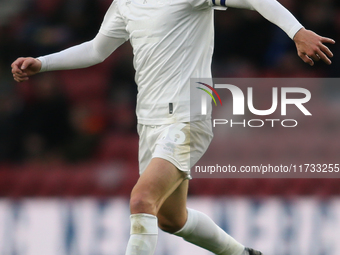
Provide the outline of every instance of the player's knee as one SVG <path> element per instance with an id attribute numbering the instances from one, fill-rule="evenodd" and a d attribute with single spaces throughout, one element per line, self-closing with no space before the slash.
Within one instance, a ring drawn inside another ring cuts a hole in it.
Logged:
<path id="1" fill-rule="evenodd" d="M 158 215 L 158 224 L 159 228 L 165 232 L 173 234 L 183 228 L 184 224 L 185 224 L 185 220 L 178 218 L 171 219 L 171 220 L 161 216 L 162 215 Z"/>
<path id="2" fill-rule="evenodd" d="M 146 213 L 155 215 L 156 213 L 156 208 L 155 203 L 151 200 L 153 199 L 148 198 L 148 196 L 144 195 L 140 194 L 142 195 L 137 195 L 131 196 L 130 203 L 130 209 L 132 214 L 142 213 Z"/>

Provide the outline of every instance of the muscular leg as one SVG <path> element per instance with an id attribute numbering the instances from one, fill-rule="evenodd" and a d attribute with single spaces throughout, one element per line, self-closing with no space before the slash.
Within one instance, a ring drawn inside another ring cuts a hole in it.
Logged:
<path id="1" fill-rule="evenodd" d="M 185 177 L 185 174 L 177 169 L 172 163 L 160 158 L 154 158 L 140 177 L 131 194 L 130 204 L 131 216 L 131 234 L 126 253 L 126 255 L 153 255 L 156 246 L 157 240 L 158 229 L 156 216 L 160 208 L 164 202 L 177 188 L 183 181 Z"/>

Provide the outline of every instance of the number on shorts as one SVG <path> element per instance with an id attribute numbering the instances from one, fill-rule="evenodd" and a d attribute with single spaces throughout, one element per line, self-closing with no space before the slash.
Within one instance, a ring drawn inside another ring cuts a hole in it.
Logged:
<path id="1" fill-rule="evenodd" d="M 168 135 L 167 135 L 173 142 L 177 144 L 181 144 L 185 141 L 186 137 L 185 133 L 182 131 L 181 130 L 187 125 L 182 123 L 181 124 L 177 124 L 173 126 L 171 125 L 169 128 Z"/>

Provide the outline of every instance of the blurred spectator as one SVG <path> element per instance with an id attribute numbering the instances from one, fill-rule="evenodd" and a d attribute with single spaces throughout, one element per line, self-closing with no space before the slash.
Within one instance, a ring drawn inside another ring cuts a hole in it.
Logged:
<path id="1" fill-rule="evenodd" d="M 71 110 L 69 117 L 72 129 L 72 135 L 68 141 L 65 144 L 63 152 L 64 156 L 67 161 L 75 163 L 83 160 L 89 160 L 94 153 L 99 140 L 99 138 L 103 131 L 105 126 L 105 120 L 101 116 L 95 115 L 87 105 L 78 105 Z"/>
<path id="2" fill-rule="evenodd" d="M 32 160 L 47 160 L 53 153 L 54 157 L 60 157 L 60 152 L 61 148 L 70 135 L 70 128 L 68 118 L 69 105 L 62 93 L 60 93 L 58 81 L 52 73 L 47 73 L 37 76 L 31 84 L 32 94 L 25 102 L 21 110 L 16 117 L 16 124 L 11 132 L 11 136 L 15 145 L 11 153 L 11 158 L 17 160 L 31 161 Z"/>
<path id="3" fill-rule="evenodd" d="M 20 110 L 20 105 L 19 101 L 16 96 L 12 93 L 1 93 L 0 100 L 0 162 L 6 161 L 17 158 L 13 154 L 16 139 L 12 135 L 13 131 L 18 123 L 16 120 L 17 115 Z"/>
<path id="4" fill-rule="evenodd" d="M 128 57 L 119 62 L 112 71 L 110 79 L 109 95 L 108 99 L 109 105 L 109 117 L 111 126 L 111 130 L 113 130 L 116 132 L 122 132 L 127 133 L 132 132 L 136 132 L 137 119 L 135 115 L 136 98 L 137 90 L 137 86 L 134 80 L 135 71 L 133 67 L 132 60 Z M 122 50 L 128 55 L 126 56 L 131 56 L 131 48 L 124 45 Z"/>

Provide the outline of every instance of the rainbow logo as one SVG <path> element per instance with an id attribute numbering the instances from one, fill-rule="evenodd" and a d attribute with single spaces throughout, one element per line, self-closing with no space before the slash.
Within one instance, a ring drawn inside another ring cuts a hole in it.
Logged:
<path id="1" fill-rule="evenodd" d="M 207 84 L 201 82 L 197 82 L 197 83 L 205 86 L 214 92 L 218 98 L 221 105 L 222 105 L 222 102 L 219 95 L 215 89 L 211 86 Z M 204 91 L 208 94 L 210 95 L 210 96 L 213 100 L 215 104 L 216 107 L 217 105 L 216 101 L 213 95 L 207 90 L 203 88 L 199 87 L 196 87 L 199 89 Z"/>

